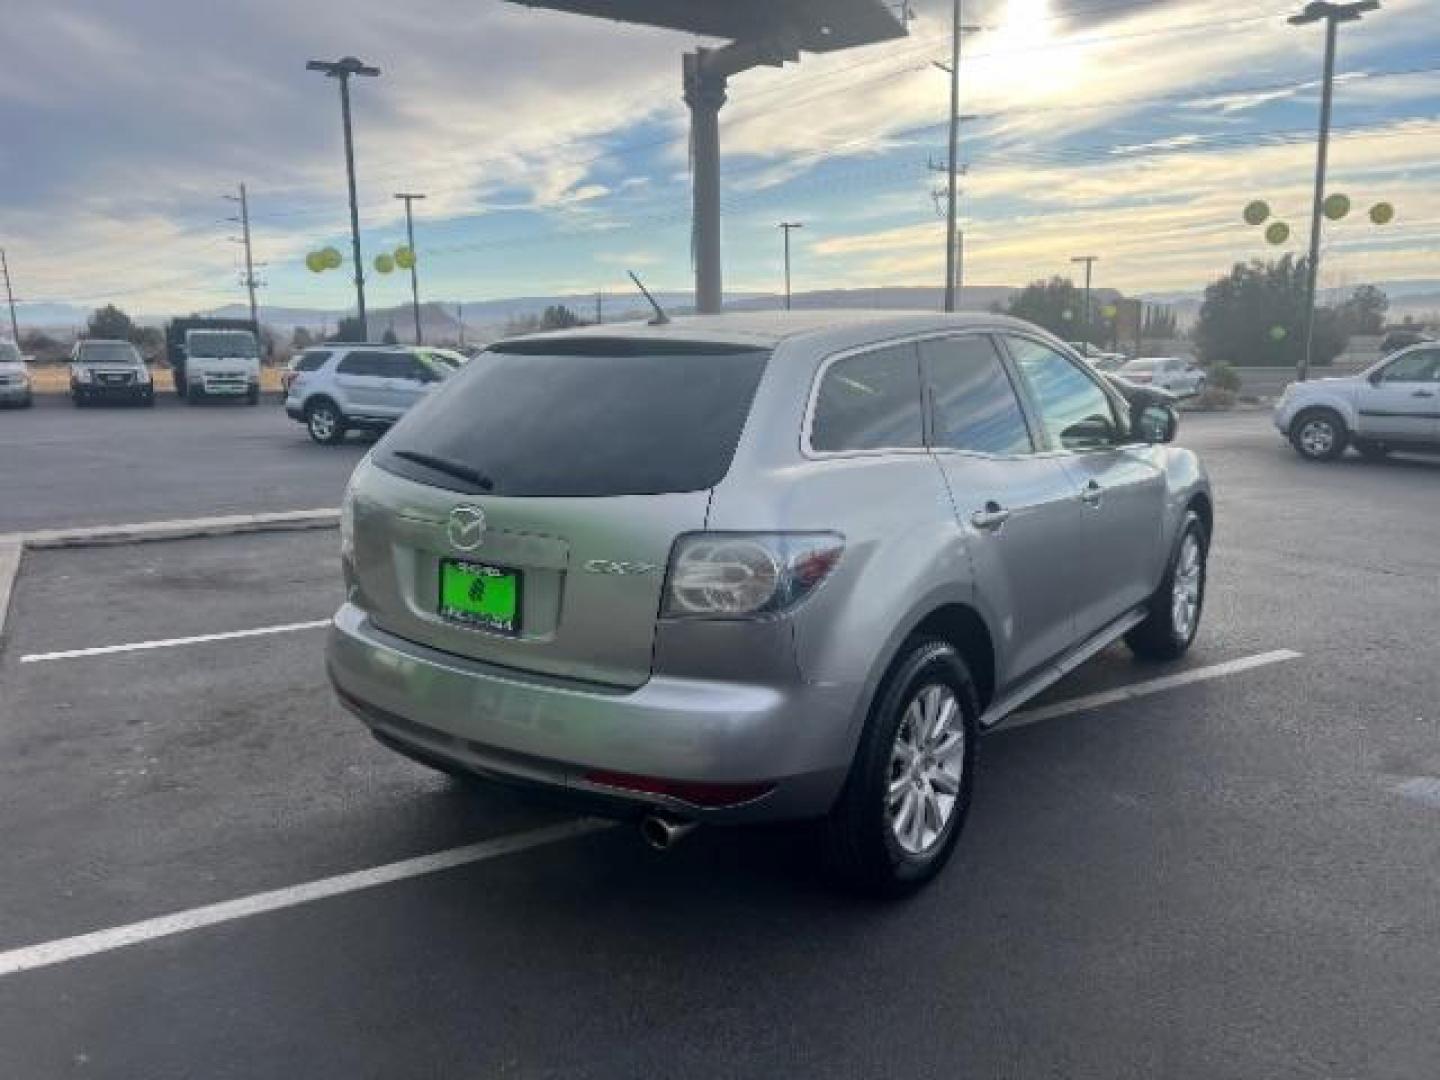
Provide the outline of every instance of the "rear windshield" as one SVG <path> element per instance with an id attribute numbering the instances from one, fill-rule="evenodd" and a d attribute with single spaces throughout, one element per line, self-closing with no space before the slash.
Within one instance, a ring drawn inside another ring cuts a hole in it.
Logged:
<path id="1" fill-rule="evenodd" d="M 81 344 L 77 358 L 80 363 L 94 364 L 141 365 L 140 355 L 130 344 L 122 342 L 86 342 Z"/>
<path id="2" fill-rule="evenodd" d="M 769 355 L 768 350 L 711 343 L 579 338 L 499 343 L 469 362 L 434 396 L 409 414 L 377 448 L 374 463 L 390 472 L 431 485 L 465 492 L 517 496 L 606 496 L 684 492 L 711 488 L 726 475 Z"/>
<path id="3" fill-rule="evenodd" d="M 258 357 L 258 349 L 255 337 L 247 331 L 189 331 L 186 336 L 186 350 L 188 354 L 199 357 Z"/>

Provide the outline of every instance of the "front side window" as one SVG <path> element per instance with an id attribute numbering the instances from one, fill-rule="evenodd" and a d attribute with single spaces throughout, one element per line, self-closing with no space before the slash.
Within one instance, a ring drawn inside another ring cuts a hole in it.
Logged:
<path id="1" fill-rule="evenodd" d="M 1387 383 L 1396 382 L 1430 382 L 1440 378 L 1440 349 L 1421 349 L 1405 354 L 1384 370 L 1383 381 Z"/>
<path id="2" fill-rule="evenodd" d="M 343 357 L 337 366 L 337 373 L 345 375 L 374 377 L 386 375 L 383 369 L 383 354 L 359 351 L 350 353 Z"/>
<path id="3" fill-rule="evenodd" d="M 937 448 L 1003 455 L 1026 454 L 1034 449 L 1021 407 L 992 338 L 985 334 L 921 341 L 920 350 L 925 362 L 934 411 L 933 445 Z"/>
<path id="4" fill-rule="evenodd" d="M 1075 451 L 1089 450 L 1111 446 L 1119 442 L 1122 434 L 1109 396 L 1072 361 L 1047 346 L 1028 338 L 1008 337 L 1007 342 L 1036 407 L 1052 446 Z"/>
<path id="5" fill-rule="evenodd" d="M 810 444 L 815 452 L 837 452 L 921 448 L 924 442 L 918 356 L 913 343 L 875 349 L 840 359 L 826 368 L 818 391 L 811 423 Z"/>

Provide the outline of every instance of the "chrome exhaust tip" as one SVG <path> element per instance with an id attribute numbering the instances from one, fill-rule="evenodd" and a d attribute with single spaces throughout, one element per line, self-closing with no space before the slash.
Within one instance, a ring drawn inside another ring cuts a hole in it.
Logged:
<path id="1" fill-rule="evenodd" d="M 640 823 L 639 829 L 644 842 L 654 850 L 662 852 L 670 850 L 696 828 L 698 823 L 689 821 L 682 821 L 658 815 L 647 815 Z"/>

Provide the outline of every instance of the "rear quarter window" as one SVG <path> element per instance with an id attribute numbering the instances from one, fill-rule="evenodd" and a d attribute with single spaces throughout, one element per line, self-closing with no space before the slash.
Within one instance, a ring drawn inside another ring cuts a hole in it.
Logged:
<path id="1" fill-rule="evenodd" d="M 574 338 L 501 343 L 476 357 L 398 425 L 376 451 L 375 463 L 384 470 L 440 488 L 514 496 L 609 496 L 684 492 L 711 488 L 727 475 L 770 352 L 746 345 L 644 339 Z M 448 461 L 487 480 L 480 486 L 414 459 Z"/>

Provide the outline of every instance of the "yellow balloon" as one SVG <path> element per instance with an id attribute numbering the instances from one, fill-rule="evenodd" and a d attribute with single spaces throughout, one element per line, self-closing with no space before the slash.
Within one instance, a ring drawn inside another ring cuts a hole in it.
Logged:
<path id="1" fill-rule="evenodd" d="M 1351 199 L 1346 195 L 1337 193 L 1329 196 L 1323 201 L 1323 212 L 1330 221 L 1339 221 L 1348 215 L 1351 209 Z"/>
<path id="2" fill-rule="evenodd" d="M 1114 319 L 1118 313 L 1118 308 L 1114 305 L 1107 305 L 1102 308 L 1102 313 L 1106 319 Z"/>
<path id="3" fill-rule="evenodd" d="M 320 253 L 324 261 L 325 268 L 334 269 L 340 267 L 343 261 L 340 252 L 332 246 L 328 246 L 322 249 Z"/>
<path id="4" fill-rule="evenodd" d="M 1262 200 L 1255 200 L 1248 204 L 1244 211 L 1244 219 L 1248 225 L 1259 226 L 1270 218 L 1270 206 Z"/>
<path id="5" fill-rule="evenodd" d="M 322 253 L 318 251 L 312 251 L 305 256 L 305 264 L 310 271 L 316 273 L 323 272 L 326 268 L 324 258 Z"/>
<path id="6" fill-rule="evenodd" d="M 396 266 L 405 269 L 409 269 L 415 266 L 416 260 L 415 254 L 413 250 L 407 246 L 403 245 L 395 249 L 394 256 L 394 262 Z"/>
<path id="7" fill-rule="evenodd" d="M 1372 222 L 1377 225 L 1387 225 L 1395 218 L 1395 211 L 1393 205 L 1387 202 L 1381 202 L 1372 207 L 1369 215 Z"/>
<path id="8" fill-rule="evenodd" d="M 382 253 L 374 258 L 374 267 L 377 272 L 381 274 L 389 274 L 394 268 L 394 260 L 390 255 Z"/>
<path id="9" fill-rule="evenodd" d="M 1277 342 L 1285 340 L 1288 336 L 1288 330 L 1285 326 L 1276 325 L 1270 329 L 1269 335 L 1272 340 Z"/>
<path id="10" fill-rule="evenodd" d="M 1265 235 L 1268 242 L 1273 245 L 1282 245 L 1289 240 L 1291 233 L 1290 227 L 1285 222 L 1274 222 L 1267 229 Z"/>

